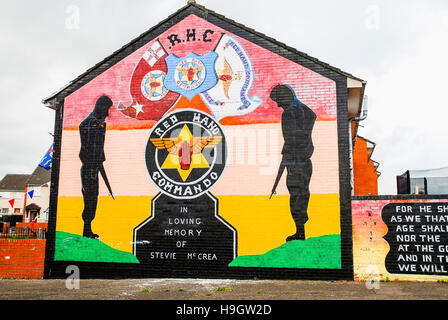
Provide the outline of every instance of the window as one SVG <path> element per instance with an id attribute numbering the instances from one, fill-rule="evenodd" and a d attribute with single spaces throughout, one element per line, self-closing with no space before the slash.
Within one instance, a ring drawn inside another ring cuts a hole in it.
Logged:
<path id="1" fill-rule="evenodd" d="M 7 208 L 2 208 L 1 211 L 2 214 L 7 214 L 9 211 L 9 209 Z"/>
<path id="2" fill-rule="evenodd" d="M 20 192 L 16 192 L 15 197 L 17 199 L 23 199 L 24 195 L 24 193 Z"/>
<path id="3" fill-rule="evenodd" d="M 14 211 L 15 214 L 19 214 L 22 213 L 22 210 L 19 208 L 15 208 Z"/>
<path id="4" fill-rule="evenodd" d="M 426 189 L 426 185 L 425 178 L 412 178 L 410 182 L 411 192 L 412 194 L 416 194 L 423 195 L 427 194 Z"/>
<path id="5" fill-rule="evenodd" d="M 34 195 L 32 196 L 36 197 L 40 197 L 41 195 L 41 189 L 43 188 L 39 187 L 35 187 L 37 188 L 34 188 Z"/>
<path id="6" fill-rule="evenodd" d="M 0 198 L 8 198 L 9 200 L 10 196 L 10 192 L 0 192 Z"/>

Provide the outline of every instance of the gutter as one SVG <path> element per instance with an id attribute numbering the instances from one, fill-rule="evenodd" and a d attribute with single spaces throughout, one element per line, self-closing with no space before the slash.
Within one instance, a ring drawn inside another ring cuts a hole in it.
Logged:
<path id="1" fill-rule="evenodd" d="M 362 116 L 358 117 L 350 118 L 349 121 L 349 146 L 350 168 L 350 177 L 351 191 L 353 197 L 354 195 L 354 167 L 353 160 L 354 142 L 352 138 L 352 123 L 355 122 L 359 122 L 363 121 L 367 118 L 368 114 L 368 98 L 369 97 L 365 96 L 363 98 L 363 102 L 361 106 L 362 112 Z"/>

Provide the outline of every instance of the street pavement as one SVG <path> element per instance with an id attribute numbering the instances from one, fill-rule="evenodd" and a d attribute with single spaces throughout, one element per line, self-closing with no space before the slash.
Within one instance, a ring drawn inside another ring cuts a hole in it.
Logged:
<path id="1" fill-rule="evenodd" d="M 133 300 L 182 300 L 186 301 L 221 300 L 257 301 L 296 300 L 437 300 L 448 300 L 448 283 L 424 282 L 385 282 L 367 283 L 347 281 L 323 281 L 269 280 L 208 280 L 186 279 L 150 279 L 128 280 L 24 280 L 2 279 L 0 283 L 0 300 L 6 301 L 17 300 Z"/>
<path id="2" fill-rule="evenodd" d="M 136 315 L 151 319 L 160 316 L 167 319 L 285 319 L 295 318 L 299 319 L 301 315 L 313 314 L 321 317 L 325 314 L 331 316 L 355 317 L 378 316 L 385 313 L 392 318 L 397 317 L 414 316 L 420 310 L 442 310 L 448 308 L 448 283 L 406 282 L 383 282 L 365 283 L 349 281 L 243 280 L 156 279 L 124 280 L 28 280 L 0 279 L 0 310 L 2 316 L 33 315 L 40 313 L 59 317 L 68 315 L 73 318 L 98 317 L 104 318 L 105 314 L 122 315 L 126 318 Z"/>

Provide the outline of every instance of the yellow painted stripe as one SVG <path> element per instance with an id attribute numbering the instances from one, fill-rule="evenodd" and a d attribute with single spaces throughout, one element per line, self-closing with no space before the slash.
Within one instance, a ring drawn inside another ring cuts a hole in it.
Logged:
<path id="1" fill-rule="evenodd" d="M 238 255 L 249 255 L 262 254 L 285 243 L 285 238 L 295 232 L 295 227 L 289 209 L 289 196 L 280 195 L 270 200 L 268 196 L 218 196 L 219 202 L 219 215 L 237 230 L 238 242 Z M 117 197 L 115 201 L 108 197 L 100 197 L 96 217 L 92 224 L 93 231 L 100 235 L 101 241 L 118 250 L 132 253 L 133 229 L 151 216 L 151 197 Z M 311 196 L 309 208 L 309 220 L 306 226 L 306 234 L 307 238 L 333 234 L 340 234 L 340 207 L 338 194 L 322 195 L 315 194 Z M 83 197 L 60 197 L 58 203 L 57 230 L 69 233 L 82 235 L 83 223 L 81 216 L 83 208 Z"/>

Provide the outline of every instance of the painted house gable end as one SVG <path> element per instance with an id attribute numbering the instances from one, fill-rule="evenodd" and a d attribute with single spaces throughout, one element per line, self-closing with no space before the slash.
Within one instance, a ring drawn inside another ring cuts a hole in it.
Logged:
<path id="1" fill-rule="evenodd" d="M 333 132 L 336 139 L 336 183 L 331 191 L 315 192 L 325 194 L 335 194 L 340 205 L 339 217 L 341 244 L 341 267 L 336 273 L 329 270 L 312 270 L 308 268 L 297 269 L 291 268 L 289 276 L 294 275 L 303 278 L 343 278 L 348 279 L 352 277 L 351 244 L 350 176 L 349 162 L 347 96 L 347 79 L 350 75 L 277 42 L 269 38 L 195 4 L 190 4 L 95 66 L 56 94 L 44 100 L 47 105 L 57 105 L 55 140 L 55 150 L 52 181 L 52 196 L 50 207 L 50 233 L 62 230 L 61 224 L 64 219 L 56 219 L 58 212 L 58 198 L 63 197 L 80 197 L 78 184 L 69 185 L 63 178 L 72 175 L 68 161 L 71 156 L 76 162 L 74 150 L 62 150 L 63 145 L 67 143 L 64 137 L 70 136 L 72 130 L 75 136 L 82 119 L 88 116 L 87 99 L 91 108 L 93 99 L 97 98 L 83 93 L 98 82 L 99 86 L 108 78 L 107 73 L 120 68 L 124 60 L 134 57 L 131 64 L 138 64 L 138 58 L 144 54 L 150 43 L 154 44 L 154 40 L 158 39 L 165 50 L 175 54 L 175 45 L 170 49 L 171 41 L 184 40 L 188 35 L 170 32 L 187 19 L 200 22 L 205 21 L 206 28 L 202 24 L 198 27 L 206 30 L 197 31 L 196 37 L 202 40 L 209 40 L 212 34 L 214 43 L 218 43 L 221 38 L 211 32 L 207 34 L 208 26 L 216 26 L 216 33 L 227 32 L 232 37 L 236 37 L 249 52 L 256 49 L 290 65 L 296 64 L 297 71 L 303 72 L 303 77 L 313 75 L 320 83 L 324 83 L 330 95 L 329 101 L 317 101 L 311 93 L 321 88 L 308 87 L 304 103 L 323 107 L 328 103 L 332 103 L 334 107 L 318 109 L 317 114 L 321 124 L 335 122 L 336 126 Z M 263 104 L 259 109 L 246 117 L 247 121 L 221 122 L 222 126 L 251 124 L 280 123 L 279 113 L 274 114 L 272 121 L 263 122 Z M 62 271 L 62 263 L 54 260 L 58 253 L 54 244 L 56 237 L 49 236 L 47 248 L 46 276 L 51 277 L 50 269 Z M 108 130 L 141 129 L 135 126 L 139 114 L 136 110 L 135 114 L 127 114 L 128 119 L 122 124 L 108 126 Z M 264 94 L 260 100 L 267 103 L 269 90 L 273 87 L 274 81 L 269 88 L 264 88 Z M 226 197 L 230 196 L 225 189 L 218 186 L 214 191 Z M 239 252 L 256 252 L 256 249 L 240 245 Z M 114 109 L 111 113 L 112 122 L 116 120 L 120 114 L 114 104 Z M 255 71 L 257 70 L 258 57 L 251 54 Z M 156 122 L 149 119 L 142 119 L 150 126 L 156 126 Z M 312 192 L 320 188 L 318 183 L 311 182 Z M 129 87 L 125 85 L 127 92 L 119 92 L 118 96 L 129 95 Z M 118 196 L 127 195 L 126 191 L 118 189 Z M 170 35 L 176 34 L 178 38 L 167 39 L 166 33 Z M 124 106 L 132 102 L 130 98 L 122 102 Z M 132 72 L 124 76 L 129 83 Z M 131 275 L 136 269 L 125 268 Z M 172 105 L 181 104 L 182 100 L 178 100 Z M 104 196 L 104 185 L 99 193 Z M 272 272 L 268 271 L 264 276 L 269 277 Z M 284 186 L 280 192 L 287 193 Z M 111 183 L 117 182 L 113 176 Z M 72 115 L 79 112 L 78 118 Z M 148 187 L 144 192 L 153 190 Z M 255 99 L 249 90 L 249 96 Z M 266 249 L 259 248 L 260 253 Z M 191 37 L 192 28 L 188 31 Z M 266 114 L 272 113 L 270 108 Z M 330 96 L 333 90 L 335 96 Z M 206 53 L 201 51 L 199 56 Z M 162 40 L 161 35 L 166 35 Z M 64 205 L 61 210 L 66 210 Z M 181 51 L 179 57 L 183 56 Z"/>

